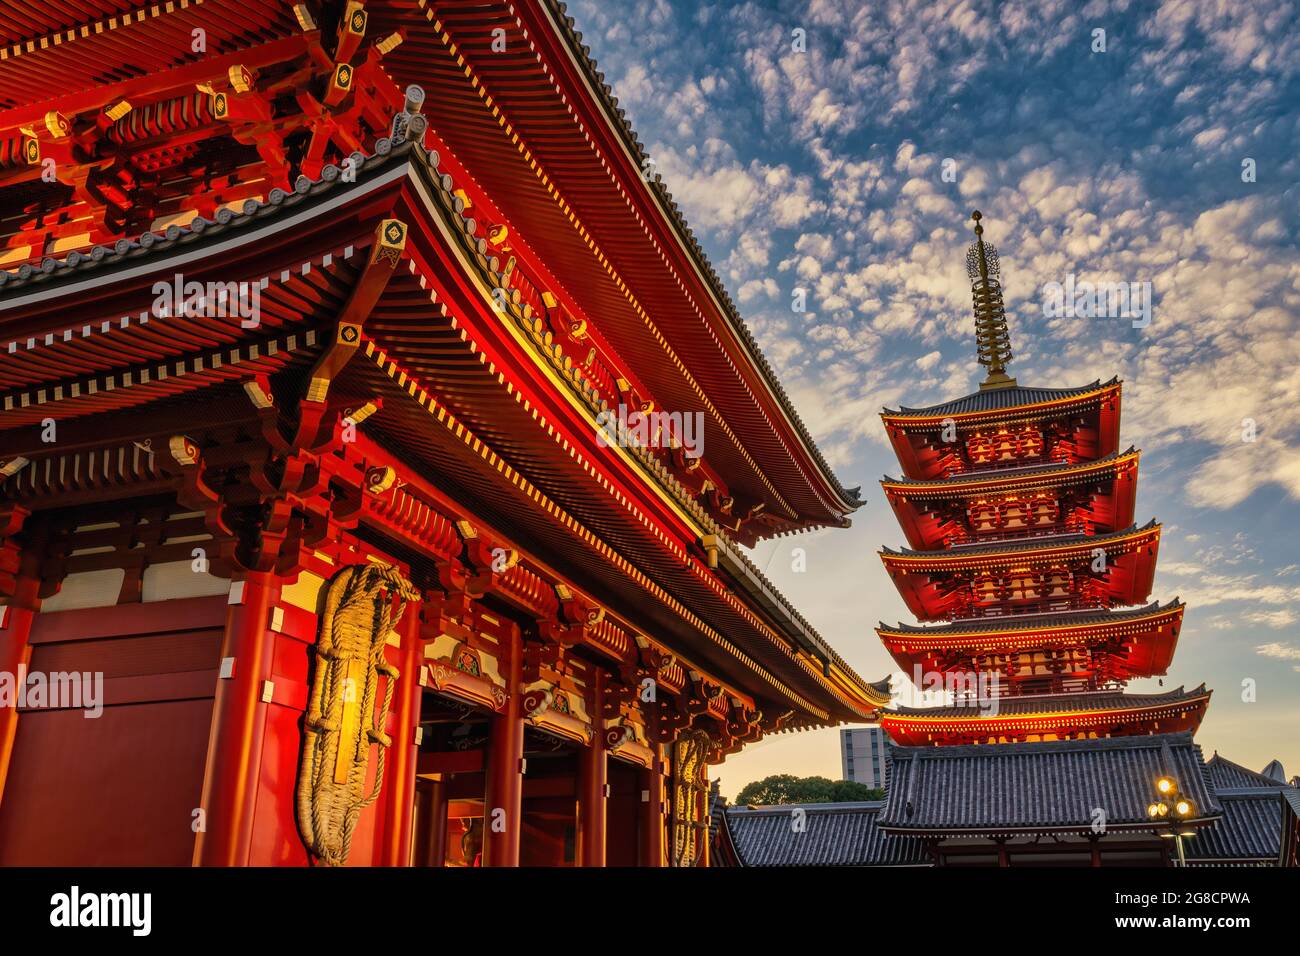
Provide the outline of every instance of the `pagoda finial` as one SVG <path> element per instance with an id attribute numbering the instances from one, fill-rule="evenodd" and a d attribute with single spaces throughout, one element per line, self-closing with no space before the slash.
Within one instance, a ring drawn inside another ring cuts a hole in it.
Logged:
<path id="1" fill-rule="evenodd" d="M 995 247 L 983 240 L 982 214 L 976 210 L 971 213 L 976 238 L 967 251 L 967 270 L 972 283 L 972 290 L 978 362 L 988 368 L 988 376 L 979 388 L 986 390 L 1014 386 L 1017 381 L 1005 372 L 1012 357 L 1007 321 L 998 277 L 1000 273 L 998 253 Z"/>

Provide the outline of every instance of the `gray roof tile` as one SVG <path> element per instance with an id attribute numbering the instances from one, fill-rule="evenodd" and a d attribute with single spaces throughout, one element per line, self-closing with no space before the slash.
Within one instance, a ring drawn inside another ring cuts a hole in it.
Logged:
<path id="1" fill-rule="evenodd" d="M 1202 829 L 1185 843 L 1185 852 L 1189 861 L 1225 862 L 1255 860 L 1275 861 L 1280 850 L 1282 812 L 1281 788 L 1218 791 L 1224 816 L 1212 826 Z"/>
<path id="2" fill-rule="evenodd" d="M 738 854 L 744 866 L 839 866 L 928 865 L 930 860 L 924 849 L 922 838 L 887 834 L 877 826 L 878 815 L 885 804 L 881 801 L 870 802 L 807 804 L 754 808 L 726 808 L 726 825 Z M 802 830 L 795 830 L 795 810 L 802 810 Z"/>
<path id="3" fill-rule="evenodd" d="M 1275 789 L 1284 782 L 1276 780 L 1240 765 L 1223 757 L 1216 752 L 1206 764 L 1207 774 L 1216 790 L 1235 790 L 1255 788 Z"/>
<path id="4" fill-rule="evenodd" d="M 1099 809 L 1110 827 L 1146 824 L 1155 778 L 1170 772 L 1204 818 L 1220 815 L 1222 809 L 1205 775 L 1200 750 L 1189 733 L 1072 741 L 931 747 L 894 748 L 889 797 L 877 825 L 891 831 L 987 833 L 1012 830 L 1037 831 L 1063 830 L 1090 831 Z"/>

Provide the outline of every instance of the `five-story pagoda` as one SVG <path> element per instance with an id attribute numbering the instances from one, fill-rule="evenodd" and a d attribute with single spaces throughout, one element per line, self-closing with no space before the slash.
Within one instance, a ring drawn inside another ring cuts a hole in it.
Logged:
<path id="1" fill-rule="evenodd" d="M 909 549 L 881 551 L 882 561 L 914 616 L 932 626 L 880 625 L 877 632 L 893 657 L 920 687 L 953 691 L 950 706 L 884 710 L 880 723 L 896 743 L 907 745 L 983 743 L 1108 737 L 1196 730 L 1211 696 L 1205 688 L 1138 695 L 1122 691 L 1128 679 L 1164 675 L 1174 652 L 1184 607 L 1179 601 L 1146 604 L 1152 586 L 1161 529 L 1155 522 L 1135 526 L 1134 508 L 1139 452 L 1119 445 L 1121 384 L 1118 378 L 1074 388 L 1021 387 L 1007 372 L 1011 352 L 996 250 L 985 240 L 976 210 L 975 240 L 966 257 L 972 284 L 978 358 L 989 374 L 975 394 L 926 408 L 885 409 L 882 418 L 904 474 L 881 482 L 904 531 Z"/>

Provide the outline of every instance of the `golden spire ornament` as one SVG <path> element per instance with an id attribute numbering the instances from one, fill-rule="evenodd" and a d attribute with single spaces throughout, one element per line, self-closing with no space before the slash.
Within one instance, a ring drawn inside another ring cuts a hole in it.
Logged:
<path id="1" fill-rule="evenodd" d="M 982 214 L 977 210 L 972 213 L 976 240 L 968 249 L 966 258 L 968 274 L 972 282 L 972 291 L 978 362 L 988 368 L 988 376 L 980 386 L 981 391 L 1015 386 L 1017 381 L 1005 372 L 1012 357 L 1007 321 L 999 279 L 1000 271 L 997 248 L 983 240 Z"/>

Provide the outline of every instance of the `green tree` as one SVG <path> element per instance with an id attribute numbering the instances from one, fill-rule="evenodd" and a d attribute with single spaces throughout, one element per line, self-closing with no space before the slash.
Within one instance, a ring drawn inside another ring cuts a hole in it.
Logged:
<path id="1" fill-rule="evenodd" d="M 739 805 L 773 805 L 862 801 L 884 799 L 884 791 L 851 781 L 832 781 L 824 777 L 799 777 L 788 774 L 776 774 L 746 785 L 738 794 L 735 803 Z"/>

